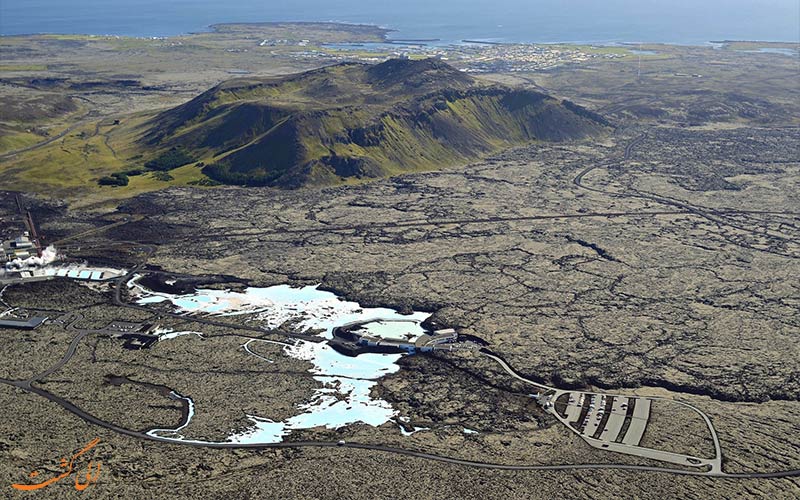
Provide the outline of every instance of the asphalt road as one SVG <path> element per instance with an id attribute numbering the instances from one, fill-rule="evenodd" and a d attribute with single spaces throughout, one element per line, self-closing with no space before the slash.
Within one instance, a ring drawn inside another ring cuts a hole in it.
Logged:
<path id="1" fill-rule="evenodd" d="M 715 458 L 709 460 L 709 464 L 712 468 L 710 472 L 701 473 L 705 475 L 727 475 L 722 472 L 722 454 L 721 447 L 717 432 L 708 416 L 698 408 L 688 403 L 672 399 L 659 397 L 648 397 L 647 399 L 668 401 L 668 402 L 681 405 L 689 408 L 699 414 L 707 426 L 711 435 L 715 449 Z M 523 377 L 512 368 L 506 361 L 490 352 L 486 349 L 481 349 L 481 354 L 497 362 L 510 375 L 519 380 L 543 390 L 555 391 L 557 395 L 552 398 L 557 398 L 559 393 L 568 392 L 552 387 L 532 381 Z M 651 456 L 647 449 L 636 446 L 631 446 L 625 453 L 648 458 L 658 458 L 655 456 Z M 567 425 L 568 429 L 580 437 L 584 437 L 578 431 Z"/>
<path id="2" fill-rule="evenodd" d="M 439 462 L 485 469 L 525 471 L 539 471 L 544 470 L 557 471 L 580 470 L 622 470 L 665 473 L 686 476 L 711 476 L 746 479 L 761 478 L 780 478 L 800 476 L 800 470 L 778 471 L 774 472 L 730 474 L 724 473 L 713 474 L 688 470 L 647 466 L 640 466 L 625 464 L 572 464 L 550 465 L 512 465 L 459 459 L 440 455 L 379 445 L 346 442 L 342 445 L 335 441 L 292 441 L 267 444 L 217 443 L 207 443 L 177 440 L 155 436 L 125 428 L 98 418 L 63 398 L 25 381 L 15 381 L 0 379 L 1 383 L 41 396 L 53 402 L 87 422 L 125 436 L 171 445 L 221 449 L 259 449 L 282 448 L 304 448 L 308 447 L 325 448 L 339 447 L 368 450 L 414 457 Z"/>
<path id="3" fill-rule="evenodd" d="M 703 472 L 663 467 L 641 466 L 626 464 L 571 464 L 549 465 L 514 465 L 468 460 L 386 446 L 360 443 L 331 441 L 286 441 L 268 444 L 212 443 L 171 439 L 125 428 L 103 420 L 82 409 L 68 400 L 35 385 L 34 382 L 54 373 L 71 359 L 81 341 L 89 332 L 81 331 L 72 341 L 65 354 L 58 362 L 43 372 L 27 380 L 16 380 L 0 379 L 0 383 L 37 395 L 57 404 L 66 410 L 89 423 L 125 436 L 171 445 L 221 449 L 255 449 L 315 447 L 320 448 L 339 447 L 368 450 L 414 457 L 439 462 L 485 469 L 525 471 L 540 471 L 544 470 L 557 471 L 582 470 L 622 470 L 665 473 L 686 476 L 706 476 L 747 479 L 762 478 L 800 477 L 800 470 L 793 470 L 758 473 L 747 473 L 729 474 L 721 471 Z M 500 358 L 484 351 L 483 354 L 497 361 L 505 370 L 516 378 L 540 388 L 547 389 L 553 388 L 529 380 L 519 375 L 510 365 Z M 125 283 L 130 276 L 120 278 L 119 284 Z M 138 266 L 128 274 L 132 276 Z M 715 445 L 719 446 L 715 433 Z"/>
<path id="4" fill-rule="evenodd" d="M 38 143 L 26 147 L 0 154 L 0 161 L 13 157 L 18 154 L 34 150 L 49 144 L 62 138 L 77 128 L 87 123 L 86 119 L 93 114 L 90 112 L 79 118 L 77 122 L 67 128 L 58 134 Z"/>
<path id="5" fill-rule="evenodd" d="M 81 341 L 89 332 L 81 331 L 75 337 L 63 357 L 51 367 L 28 380 L 14 380 L 0 379 L 0 383 L 46 398 L 87 422 L 125 436 L 171 445 L 229 449 L 266 449 L 270 448 L 337 447 L 369 450 L 408 456 L 446 463 L 486 469 L 528 471 L 547 470 L 556 471 L 608 469 L 665 473 L 686 476 L 722 477 L 743 479 L 800 477 L 800 470 L 792 470 L 757 473 L 700 472 L 673 468 L 618 464 L 512 465 L 459 459 L 435 454 L 371 444 L 318 441 L 293 441 L 266 444 L 212 443 L 185 441 L 155 436 L 122 427 L 103 420 L 85 411 L 68 400 L 39 387 L 33 383 L 57 371 L 71 359 Z M 353 225 L 349 226 L 330 226 L 318 228 L 236 232 L 212 235 L 199 235 L 190 239 L 227 236 L 251 236 L 255 234 L 275 234 L 321 232 L 398 227 L 483 223 L 589 217 L 669 215 L 695 212 L 692 207 L 680 207 L 681 210 L 642 212 L 617 212 L 517 217 L 494 217 L 458 220 L 427 221 L 410 221 L 398 223 Z M 265 332 L 261 329 L 195 317 L 189 318 L 179 314 L 153 310 L 143 306 L 125 303 L 122 299 L 122 287 L 138 272 L 143 268 L 149 256 L 156 250 L 153 246 L 146 246 L 146 258 L 117 281 L 114 294 L 114 303 L 121 307 L 132 308 L 200 323 L 232 329 L 256 331 L 261 337 L 240 336 L 259 339 L 268 334 L 277 334 L 304 340 L 311 340 L 305 335 L 300 335 L 289 332 Z M 536 383 L 518 375 L 514 369 L 500 358 L 483 353 L 501 364 L 506 371 L 518 379 L 543 389 L 553 389 L 548 386 Z M 588 167 L 574 179 L 576 185 L 589 189 L 581 184 L 582 178 L 595 167 Z M 626 145 L 625 158 L 629 157 L 632 148 L 643 139 L 643 135 Z M 716 211 L 719 213 L 781 213 L 769 212 Z M 718 451 L 719 444 L 709 420 L 708 421 Z"/>
<path id="6" fill-rule="evenodd" d="M 89 333 L 85 331 L 80 331 L 74 338 L 63 357 L 56 363 L 46 370 L 30 378 L 26 383 L 29 385 L 33 382 L 41 380 L 61 369 L 74 355 L 80 342 Z"/>
<path id="7" fill-rule="evenodd" d="M 587 190 L 612 196 L 620 196 L 616 193 L 613 193 L 587 186 L 582 181 L 584 176 L 593 170 L 606 167 L 618 163 L 615 161 L 592 166 L 586 168 L 577 174 L 573 181 L 575 185 L 583 189 Z M 626 161 L 630 159 L 633 149 L 646 138 L 646 134 L 642 133 L 626 144 L 623 155 L 620 161 Z"/>

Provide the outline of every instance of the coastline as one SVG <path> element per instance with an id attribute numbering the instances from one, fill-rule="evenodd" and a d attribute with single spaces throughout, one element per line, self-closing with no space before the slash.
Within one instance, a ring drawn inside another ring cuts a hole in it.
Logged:
<path id="1" fill-rule="evenodd" d="M 60 32 L 54 32 L 6 33 L 0 33 L 0 39 L 7 38 L 18 38 L 42 36 L 109 37 L 131 39 L 170 39 L 196 35 L 213 34 L 223 34 L 231 32 L 222 30 L 226 27 L 256 27 L 295 26 L 309 27 L 318 26 L 336 28 L 358 28 L 367 31 L 373 31 L 382 36 L 384 42 L 390 43 L 394 41 L 401 42 L 406 42 L 411 40 L 390 40 L 387 35 L 398 30 L 381 26 L 374 24 L 325 21 L 267 21 L 265 22 L 237 22 L 215 23 L 208 25 L 203 28 L 170 35 L 138 35 L 138 36 L 113 33 Z M 419 40 L 420 43 L 432 41 L 439 39 Z"/>
<path id="2" fill-rule="evenodd" d="M 704 42 L 663 41 L 613 40 L 537 40 L 517 41 L 492 38 L 459 37 L 451 40 L 443 38 L 391 38 L 390 33 L 401 33 L 400 29 L 375 24 L 340 21 L 266 21 L 262 22 L 227 22 L 210 24 L 200 29 L 169 35 L 143 35 L 137 36 L 109 33 L 51 32 L 38 32 L 19 34 L 0 33 L 0 39 L 20 38 L 41 36 L 86 37 L 95 38 L 110 37 L 124 39 L 161 39 L 166 40 L 196 35 L 233 33 L 261 27 L 269 28 L 279 26 L 320 27 L 326 28 L 351 29 L 367 34 L 371 33 L 381 38 L 381 42 L 365 42 L 375 43 L 452 46 L 474 44 L 485 45 L 572 45 L 606 47 L 623 47 L 637 45 L 657 45 L 691 47 L 706 47 L 715 45 L 752 44 L 768 45 L 800 51 L 800 40 L 778 40 L 738 39 L 708 40 Z M 240 30 L 225 29 L 233 27 L 244 28 Z"/>
<path id="3" fill-rule="evenodd" d="M 251 27 L 255 28 L 260 27 L 295 26 L 312 27 L 316 26 L 342 28 L 349 28 L 375 32 L 383 36 L 384 41 L 389 41 L 388 34 L 394 32 L 398 32 L 398 30 L 381 26 L 375 24 L 332 21 L 267 21 L 263 22 L 237 22 L 215 23 L 207 26 L 205 31 L 187 33 L 189 34 L 210 33 L 225 33 L 224 28 L 229 27 Z M 432 40 L 418 40 L 420 42 Z M 184 35 L 174 35 L 177 36 L 186 36 Z M 404 41 L 412 41 L 410 40 L 401 40 Z"/>

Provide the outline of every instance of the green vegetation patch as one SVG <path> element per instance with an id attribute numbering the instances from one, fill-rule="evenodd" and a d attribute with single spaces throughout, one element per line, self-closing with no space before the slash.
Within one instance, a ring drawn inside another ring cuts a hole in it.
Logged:
<path id="1" fill-rule="evenodd" d="M 174 177 L 167 172 L 165 171 L 157 171 L 152 173 L 152 177 L 157 180 L 164 182 L 168 182 L 174 180 Z"/>
<path id="2" fill-rule="evenodd" d="M 163 153 L 153 160 L 149 161 L 145 164 L 145 168 L 150 170 L 165 171 L 165 172 L 185 165 L 194 161 L 195 160 L 182 149 L 177 147 L 174 147 Z"/>
<path id="3" fill-rule="evenodd" d="M 0 126 L 0 153 L 2 153 L 27 147 L 35 144 L 43 140 L 42 136 L 33 133 L 20 131 Z"/>
<path id="4" fill-rule="evenodd" d="M 17 65 L 13 64 L 0 64 L 0 72 L 38 71 L 45 71 L 48 69 L 47 65 L 35 64 L 21 64 Z"/>
<path id="5" fill-rule="evenodd" d="M 102 177 L 98 180 L 98 184 L 102 186 L 127 186 L 129 182 L 128 176 L 123 173 L 119 172 L 117 173 L 112 173 L 111 175 Z"/>

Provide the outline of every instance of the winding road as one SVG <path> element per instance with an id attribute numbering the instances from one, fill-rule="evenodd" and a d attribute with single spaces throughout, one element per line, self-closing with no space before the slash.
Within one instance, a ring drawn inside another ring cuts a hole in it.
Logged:
<path id="1" fill-rule="evenodd" d="M 59 133 L 42 141 L 23 148 L 6 152 L 0 155 L 0 161 L 2 161 L 13 157 L 19 154 L 37 149 L 52 143 L 62 138 L 79 127 L 85 125 L 89 121 L 88 119 L 97 116 L 91 111 L 77 119 L 77 121 Z"/>
<path id="2" fill-rule="evenodd" d="M 485 469 L 521 471 L 567 471 L 590 470 L 619 470 L 662 473 L 686 476 L 710 476 L 740 479 L 775 478 L 800 477 L 800 470 L 792 470 L 751 473 L 725 473 L 721 469 L 705 472 L 674 468 L 623 464 L 568 464 L 546 465 L 518 465 L 469 460 L 381 445 L 352 442 L 330 441 L 286 441 L 262 444 L 254 443 L 220 443 L 185 440 L 164 437 L 126 428 L 101 419 L 77 406 L 73 403 L 34 384 L 59 370 L 73 357 L 79 344 L 91 332 L 79 331 L 60 360 L 46 370 L 26 380 L 0 379 L 0 383 L 37 395 L 57 404 L 69 412 L 87 422 L 118 434 L 138 439 L 176 446 L 186 446 L 221 449 L 320 448 L 330 448 L 339 447 L 367 450 L 419 458 L 439 462 Z M 511 376 L 543 390 L 558 390 L 552 387 L 532 381 L 522 376 L 501 358 L 489 352 L 481 352 L 483 355 L 495 361 Z M 701 412 L 694 408 L 699 413 L 704 416 L 713 436 L 718 455 L 721 461 L 721 454 L 717 437 L 709 419 Z M 143 263 L 118 280 L 118 287 L 124 284 Z M 185 425 L 186 411 L 184 417 L 179 425 Z M 115 299 L 120 300 L 119 287 Z M 192 322 L 203 318 L 191 318 Z"/>
<path id="3" fill-rule="evenodd" d="M 648 400 L 660 400 L 684 406 L 696 412 L 704 421 L 711 435 L 715 449 L 715 458 L 703 461 L 703 465 L 709 466 L 710 470 L 702 474 L 714 476 L 727 476 L 722 470 L 722 452 L 718 435 L 709 417 L 702 411 L 696 407 L 686 402 L 668 398 L 648 396 Z M 480 353 L 496 362 L 511 376 L 521 381 L 540 389 L 554 393 L 552 400 L 557 399 L 560 395 L 573 391 L 566 391 L 529 380 L 518 374 L 504 359 L 483 348 Z M 658 460 L 658 455 L 666 455 L 662 453 L 653 454 L 650 449 L 637 446 L 614 444 L 617 449 L 611 451 L 616 451 L 646 458 L 652 458 Z M 584 439 L 580 432 L 571 426 L 551 408 L 550 413 L 554 414 L 570 431 Z M 602 393 L 607 396 L 617 396 L 609 393 Z M 681 459 L 686 456 L 674 454 Z"/>
<path id="4" fill-rule="evenodd" d="M 586 185 L 582 182 L 584 177 L 589 173 L 595 169 L 608 167 L 617 163 L 617 161 L 614 161 L 588 167 L 579 172 L 573 180 L 573 183 L 577 186 L 583 189 L 612 196 L 622 196 L 619 194 L 606 191 L 590 187 Z M 641 133 L 626 144 L 623 155 L 620 161 L 628 161 L 632 154 L 633 149 L 647 137 L 645 133 Z"/>
<path id="5" fill-rule="evenodd" d="M 0 379 L 0 383 L 37 395 L 57 404 L 66 410 L 87 422 L 118 434 L 139 439 L 171 445 L 222 449 L 318 448 L 331 448 L 340 447 L 375 451 L 419 458 L 439 462 L 485 469 L 521 471 L 616 470 L 665 473 L 686 476 L 713 476 L 744 479 L 800 477 L 800 470 L 793 470 L 757 473 L 709 473 L 682 469 L 624 464 L 569 464 L 547 465 L 516 465 L 467 460 L 387 446 L 350 442 L 330 441 L 287 441 L 266 444 L 232 443 L 210 443 L 167 438 L 129 429 L 103 420 L 82 409 L 68 400 L 32 384 L 29 380 L 19 381 Z M 516 377 L 537 386 L 542 386 L 520 376 L 503 361 L 501 365 Z M 74 348 L 83 336 L 79 335 L 70 346 L 67 354 L 74 353 Z M 72 357 L 65 355 L 57 365 L 63 366 L 65 358 Z M 57 370 L 52 368 L 43 373 L 52 373 Z"/>
<path id="6" fill-rule="evenodd" d="M 438 462 L 485 469 L 523 471 L 621 470 L 704 477 L 721 477 L 735 479 L 779 478 L 800 477 L 800 470 L 742 473 L 727 473 L 722 470 L 722 454 L 718 437 L 710 419 L 697 408 L 682 402 L 699 413 L 705 421 L 713 437 L 718 466 L 707 472 L 676 468 L 622 464 L 596 464 L 517 465 L 459 459 L 442 455 L 374 444 L 334 441 L 286 441 L 275 443 L 215 443 L 173 439 L 125 428 L 97 417 L 64 398 L 40 387 L 37 383 L 61 369 L 74 355 L 81 342 L 91 331 L 81 330 L 76 334 L 63 356 L 49 368 L 27 380 L 0 379 L 0 383 L 44 398 L 89 423 L 124 436 L 167 445 L 225 449 L 318 448 L 330 448 L 339 447 L 374 451 L 418 458 Z M 145 251 L 145 257 L 127 273 L 118 279 L 114 290 L 113 303 L 120 307 L 142 310 L 156 314 L 224 328 L 257 332 L 258 336 L 230 334 L 248 339 L 268 341 L 263 337 L 277 335 L 307 341 L 320 342 L 320 337 L 280 331 L 265 331 L 259 328 L 218 321 L 202 317 L 187 317 L 181 314 L 154 310 L 144 306 L 127 303 L 122 299 L 124 287 L 145 265 L 156 248 L 134 242 Z M 668 210 L 644 212 L 609 212 L 513 217 L 490 217 L 458 220 L 424 221 L 410 221 L 398 223 L 386 223 L 385 227 L 406 227 L 457 224 L 464 224 L 590 217 L 669 215 L 692 213 L 694 207 L 680 205 L 679 210 Z M 261 231 L 245 231 L 211 235 L 199 235 L 187 238 L 195 239 L 272 234 L 326 232 L 379 228 L 382 224 L 360 224 L 348 226 L 330 226 L 319 228 L 280 229 Z M 488 352 L 481 353 L 496 362 L 512 377 L 543 390 L 559 390 L 523 377 L 501 358 Z M 581 170 L 573 181 L 578 187 L 614 196 L 623 196 L 618 193 L 609 193 L 586 186 L 582 179 L 594 169 L 608 165 L 598 165 Z M 643 133 L 626 145 L 623 158 L 628 159 L 633 148 L 645 138 Z M 739 213 L 800 215 L 795 213 L 760 211 L 731 211 L 719 210 L 714 213 Z"/>

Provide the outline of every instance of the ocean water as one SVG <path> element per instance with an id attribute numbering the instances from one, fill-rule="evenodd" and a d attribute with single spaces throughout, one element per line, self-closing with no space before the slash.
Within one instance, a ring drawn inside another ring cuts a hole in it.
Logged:
<path id="1" fill-rule="evenodd" d="M 685 44 L 702 44 L 712 40 L 743 40 L 800 41 L 800 0 L 426 0 L 227 0 L 0 0 L 0 34 L 57 33 L 110 34 L 133 36 L 166 36 L 206 30 L 210 24 L 227 22 L 328 21 L 374 24 L 397 30 L 391 36 L 398 39 L 419 38 L 438 38 L 445 42 L 458 42 L 463 39 L 511 42 L 661 42 Z"/>

